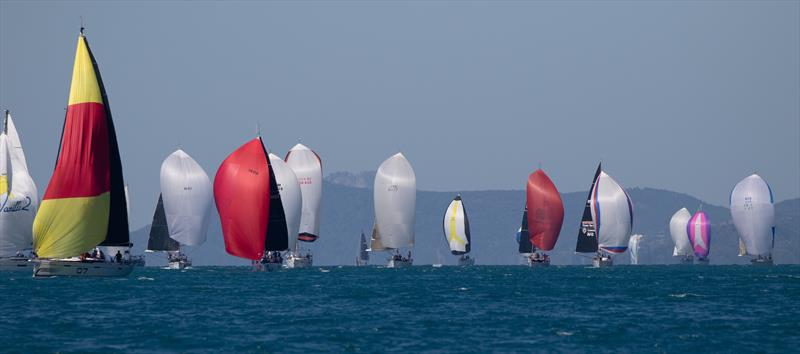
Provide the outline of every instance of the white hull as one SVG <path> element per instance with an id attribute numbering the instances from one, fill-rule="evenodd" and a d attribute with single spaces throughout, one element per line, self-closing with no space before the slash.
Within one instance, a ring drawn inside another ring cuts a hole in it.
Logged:
<path id="1" fill-rule="evenodd" d="M 773 260 L 770 258 L 757 258 L 751 260 L 751 265 L 756 266 L 773 266 L 774 264 Z"/>
<path id="2" fill-rule="evenodd" d="M 178 261 L 170 261 L 168 264 L 167 268 L 169 269 L 173 269 L 182 270 L 192 266 L 192 262 L 188 260 L 182 260 Z"/>
<path id="3" fill-rule="evenodd" d="M 709 260 L 708 258 L 704 258 L 702 259 L 698 258 L 694 260 L 694 264 L 699 265 L 707 265 L 709 264 Z"/>
<path id="4" fill-rule="evenodd" d="M 284 267 L 288 269 L 295 269 L 308 268 L 312 266 L 313 262 L 312 258 L 290 255 L 286 259 L 284 263 Z"/>
<path id="5" fill-rule="evenodd" d="M 413 262 L 411 261 L 413 260 L 402 260 L 404 261 L 398 260 L 390 259 L 387 264 L 386 268 L 400 268 L 411 267 Z"/>
<path id="6" fill-rule="evenodd" d="M 598 268 L 609 267 L 613 266 L 613 259 L 609 257 L 594 257 L 593 260 L 593 267 Z"/>
<path id="7" fill-rule="evenodd" d="M 475 259 L 473 258 L 469 258 L 465 259 L 463 258 L 459 258 L 458 262 L 458 266 L 473 266 L 475 262 Z"/>
<path id="8" fill-rule="evenodd" d="M 33 277 L 53 277 L 58 276 L 81 277 L 124 277 L 129 275 L 133 269 L 134 265 L 130 263 L 92 262 L 85 262 L 70 260 L 39 260 L 35 262 Z"/>
<path id="9" fill-rule="evenodd" d="M 33 267 L 33 263 L 29 261 L 29 259 L 22 257 L 14 257 L 10 258 L 4 258 L 0 259 L 0 272 L 19 271 L 26 271 L 30 272 Z"/>

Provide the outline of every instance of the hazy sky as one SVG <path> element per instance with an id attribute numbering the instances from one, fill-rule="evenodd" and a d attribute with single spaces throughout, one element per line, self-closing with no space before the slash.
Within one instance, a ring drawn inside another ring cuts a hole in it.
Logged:
<path id="1" fill-rule="evenodd" d="M 125 177 L 131 189 L 134 227 L 148 223 L 157 198 L 160 164 L 179 144 L 214 176 L 221 161 L 234 149 L 254 136 L 259 122 L 268 148 L 282 156 L 299 139 L 322 155 L 325 172 L 371 170 L 400 149 L 414 166 L 420 190 L 522 189 L 529 173 L 540 163 L 563 193 L 587 189 L 598 161 L 602 159 L 606 171 L 625 187 L 647 186 L 684 192 L 724 206 L 732 186 L 755 170 L 771 184 L 778 200 L 800 196 L 800 1 L 623 2 L 249 2 L 21 2 L 2 0 L 0 4 L 0 107 L 13 110 L 33 176 L 43 194 L 53 168 L 66 105 L 81 15 L 107 88 L 120 145 Z"/>

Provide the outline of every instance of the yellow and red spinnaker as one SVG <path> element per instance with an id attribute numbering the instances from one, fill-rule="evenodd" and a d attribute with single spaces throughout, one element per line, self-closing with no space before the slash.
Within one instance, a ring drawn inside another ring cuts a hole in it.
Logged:
<path id="1" fill-rule="evenodd" d="M 127 240 L 127 215 L 114 215 L 119 208 L 112 207 L 112 191 L 118 183 L 122 183 L 121 168 L 115 135 L 100 76 L 85 37 L 81 34 L 78 40 L 68 105 L 62 135 L 61 148 L 56 165 L 33 225 L 33 236 L 34 249 L 38 256 L 44 258 L 56 258 L 76 256 L 102 243 L 116 227 L 110 227 L 110 222 L 119 224 L 124 221 L 124 239 Z M 123 195 L 115 204 L 122 202 L 124 207 L 125 200 Z"/>

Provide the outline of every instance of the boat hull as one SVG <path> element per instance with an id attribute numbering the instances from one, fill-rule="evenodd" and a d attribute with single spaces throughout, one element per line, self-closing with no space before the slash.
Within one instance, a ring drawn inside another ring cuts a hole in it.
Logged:
<path id="1" fill-rule="evenodd" d="M 356 258 L 355 266 L 366 266 L 368 265 L 368 261 L 360 258 Z"/>
<path id="2" fill-rule="evenodd" d="M 528 261 L 528 266 L 535 268 L 540 267 L 549 267 L 550 265 L 550 261 L 549 259 L 541 260 L 534 260 L 529 258 Z"/>
<path id="3" fill-rule="evenodd" d="M 11 258 L 4 258 L 0 259 L 0 272 L 23 271 L 30 271 L 33 267 L 33 262 L 30 262 L 28 258 L 20 257 L 13 257 Z"/>
<path id="4" fill-rule="evenodd" d="M 288 269 L 296 269 L 309 268 L 313 265 L 313 261 L 311 258 L 291 255 L 287 257 L 284 263 L 284 267 Z"/>
<path id="5" fill-rule="evenodd" d="M 694 259 L 691 257 L 683 257 L 679 259 L 679 264 L 692 264 L 694 263 Z"/>
<path id="6" fill-rule="evenodd" d="M 594 257 L 593 260 L 593 267 L 598 268 L 610 267 L 613 266 L 613 259 L 609 257 Z"/>
<path id="7" fill-rule="evenodd" d="M 475 260 L 474 258 L 470 258 L 464 259 L 465 258 L 460 258 L 458 261 L 458 266 L 473 266 L 475 262 Z"/>
<path id="8" fill-rule="evenodd" d="M 694 260 L 694 264 L 699 265 L 708 265 L 709 263 L 709 259 L 707 258 L 698 258 Z"/>
<path id="9" fill-rule="evenodd" d="M 258 262 L 260 263 L 255 263 L 253 266 L 253 271 L 256 272 L 271 272 L 280 270 L 282 268 L 282 264 L 280 263 L 262 263 Z"/>
<path id="10" fill-rule="evenodd" d="M 130 263 L 92 262 L 86 262 L 66 260 L 39 260 L 35 262 L 33 270 L 33 277 L 55 277 L 59 276 L 78 277 L 123 277 L 127 276 L 132 272 L 134 265 Z"/>
<path id="11" fill-rule="evenodd" d="M 188 260 L 181 260 L 179 261 L 170 261 L 168 264 L 167 268 L 170 269 L 182 270 L 192 266 L 192 262 Z"/>
<path id="12" fill-rule="evenodd" d="M 755 258 L 750 261 L 752 266 L 773 266 L 774 264 L 773 260 L 770 258 Z"/>
<path id="13" fill-rule="evenodd" d="M 387 268 L 402 268 L 411 267 L 413 262 L 412 260 L 398 260 L 390 259 L 387 264 Z"/>

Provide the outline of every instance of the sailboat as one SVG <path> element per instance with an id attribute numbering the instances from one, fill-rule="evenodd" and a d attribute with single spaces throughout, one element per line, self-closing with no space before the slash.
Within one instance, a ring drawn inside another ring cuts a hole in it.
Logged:
<path id="1" fill-rule="evenodd" d="M 201 166 L 190 156 L 182 150 L 178 149 L 167 157 L 162 163 L 160 173 L 160 186 L 161 190 L 151 226 L 147 252 L 167 252 L 169 269 L 184 269 L 192 265 L 187 255 L 181 252 L 181 245 L 190 246 L 200 246 L 206 241 L 208 226 L 210 219 L 212 196 L 210 179 Z"/>
<path id="2" fill-rule="evenodd" d="M 258 136 L 238 148 L 223 161 L 216 174 L 213 186 L 215 200 L 221 223 L 226 252 L 234 256 L 252 260 L 254 270 L 275 270 L 281 267 L 282 257 L 280 252 L 288 250 L 296 238 L 294 234 L 290 236 L 283 204 L 276 177 L 260 136 Z"/>
<path id="3" fill-rule="evenodd" d="M 669 227 L 671 237 L 674 243 L 673 257 L 680 257 L 680 264 L 693 264 L 693 255 L 694 255 L 691 243 L 687 231 L 687 225 L 692 216 L 686 208 L 683 208 L 674 213 L 670 220 Z"/>
<path id="4" fill-rule="evenodd" d="M 29 271 L 33 265 L 24 252 L 31 250 L 32 244 L 32 233 L 31 229 L 38 205 L 38 192 L 35 184 L 28 171 L 25 157 L 20 140 L 10 113 L 6 109 L 3 130 L 0 134 L 0 271 Z"/>
<path id="5" fill-rule="evenodd" d="M 460 256 L 458 263 L 459 266 L 467 266 L 474 265 L 474 258 L 470 258 L 468 254 L 471 249 L 471 240 L 469 223 L 465 208 L 459 193 L 448 206 L 443 217 L 443 228 L 445 239 L 448 243 L 450 250 L 453 255 Z"/>
<path id="6" fill-rule="evenodd" d="M 299 143 L 290 149 L 285 158 L 286 164 L 292 169 L 299 183 L 302 200 L 302 209 L 298 234 L 298 240 L 304 242 L 315 242 L 319 236 L 319 217 L 322 193 L 322 162 L 318 154 L 304 145 Z M 313 258 L 309 250 L 305 255 L 300 253 L 298 242 L 295 247 L 288 255 L 286 264 L 294 266 L 311 266 Z"/>
<path id="7" fill-rule="evenodd" d="M 643 235 L 636 234 L 631 236 L 629 240 L 629 246 L 628 244 L 630 259 L 630 264 L 634 265 L 638 265 L 639 263 L 640 242 L 643 237 Z"/>
<path id="8" fill-rule="evenodd" d="M 366 238 L 364 232 L 362 231 L 360 236 L 359 253 L 356 259 L 356 266 L 364 266 L 368 264 L 369 258 L 369 253 L 367 252 L 368 246 Z"/>
<path id="9" fill-rule="evenodd" d="M 708 256 L 710 249 L 710 223 L 705 213 L 699 210 L 689 221 L 687 225 L 687 233 L 695 255 L 696 256 L 695 261 L 696 264 L 708 264 L 709 262 Z"/>
<path id="10" fill-rule="evenodd" d="M 740 254 L 753 256 L 750 264 L 757 265 L 773 265 L 772 251 L 774 247 L 775 231 L 775 222 L 774 199 L 771 189 L 765 180 L 755 173 L 737 183 L 732 191 L 730 199 L 730 209 L 734 224 L 740 236 L 740 249 L 744 249 Z"/>
<path id="11" fill-rule="evenodd" d="M 290 269 L 297 268 L 306 268 L 311 266 L 312 262 L 312 258 L 309 253 L 304 257 L 292 257 L 292 251 L 297 250 L 298 236 L 298 231 L 300 226 L 302 209 L 302 194 L 300 185 L 298 179 L 293 171 L 286 162 L 275 154 L 269 153 L 270 165 L 274 174 L 284 214 L 288 243 L 287 256 L 284 260 L 283 266 Z"/>
<path id="12" fill-rule="evenodd" d="M 627 249 L 628 241 L 631 232 L 633 219 L 633 204 L 624 189 L 598 165 L 584 210 L 576 246 L 576 252 L 583 253 L 595 253 L 593 260 L 593 267 L 604 267 L 613 265 L 611 254 L 622 253 Z"/>
<path id="13" fill-rule="evenodd" d="M 400 249 L 405 247 L 412 248 L 414 243 L 415 206 L 416 202 L 416 177 L 411 165 L 402 153 L 397 153 L 383 162 L 376 173 L 373 192 L 375 219 L 369 251 L 394 251 L 387 264 L 387 268 L 406 267 L 411 266 L 413 262 L 410 249 L 407 258 L 400 254 Z"/>
<path id="14" fill-rule="evenodd" d="M 543 170 L 539 169 L 529 175 L 526 188 L 526 216 L 527 226 L 531 248 L 528 262 L 529 266 L 548 266 L 550 262 L 550 256 L 541 251 L 549 251 L 553 249 L 558 239 L 563 222 L 564 212 L 563 204 L 560 194 L 553 183 Z"/>
<path id="15" fill-rule="evenodd" d="M 120 154 L 108 99 L 97 64 L 81 28 L 78 41 L 68 104 L 57 162 L 33 224 L 33 247 L 38 257 L 34 269 L 34 277 L 63 276 L 99 277 L 126 276 L 134 269 L 129 257 L 130 242 L 127 207 Z M 88 252 L 97 246 L 93 255 Z"/>

